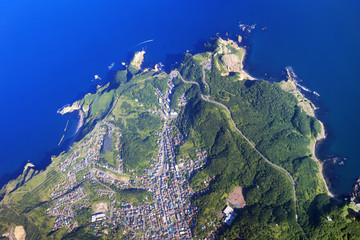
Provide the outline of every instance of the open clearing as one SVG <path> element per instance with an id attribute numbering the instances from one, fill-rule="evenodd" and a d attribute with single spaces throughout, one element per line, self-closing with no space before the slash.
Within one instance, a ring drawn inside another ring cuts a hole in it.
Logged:
<path id="1" fill-rule="evenodd" d="M 25 230 L 23 226 L 16 226 L 15 228 L 14 235 L 16 240 L 25 240 L 26 236 L 26 234 Z"/>
<path id="2" fill-rule="evenodd" d="M 226 201 L 226 202 L 230 203 L 236 207 L 234 208 L 243 208 L 246 204 L 246 202 L 243 195 L 242 191 L 242 187 L 240 186 L 238 187 L 236 187 L 234 191 L 230 194 Z"/>
<path id="3" fill-rule="evenodd" d="M 107 203 L 97 203 L 99 204 L 95 204 L 94 209 L 94 213 L 96 213 L 107 212 L 108 210 Z"/>

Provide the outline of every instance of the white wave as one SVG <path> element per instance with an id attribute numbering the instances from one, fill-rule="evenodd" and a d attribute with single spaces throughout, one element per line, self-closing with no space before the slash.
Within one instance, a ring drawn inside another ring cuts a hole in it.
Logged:
<path id="1" fill-rule="evenodd" d="M 139 43 L 134 46 L 138 46 L 146 43 L 152 42 L 155 40 L 153 39 L 149 39 L 151 40 L 147 40 Z"/>
<path id="2" fill-rule="evenodd" d="M 299 80 L 301 83 L 301 79 L 299 79 L 297 75 L 295 73 L 292 67 L 291 66 L 287 66 L 285 69 L 287 70 L 288 77 L 289 77 L 293 80 L 294 80 L 295 83 L 297 87 L 298 87 L 304 91 L 311 93 L 319 97 L 320 97 L 320 94 L 315 91 L 313 91 L 306 87 L 299 84 Z"/>
<path id="3" fill-rule="evenodd" d="M 315 91 L 313 91 L 313 94 L 319 97 L 320 97 L 320 94 Z"/>
<path id="4" fill-rule="evenodd" d="M 301 85 L 296 82 L 296 85 L 302 89 L 307 92 L 313 92 L 311 90 Z"/>

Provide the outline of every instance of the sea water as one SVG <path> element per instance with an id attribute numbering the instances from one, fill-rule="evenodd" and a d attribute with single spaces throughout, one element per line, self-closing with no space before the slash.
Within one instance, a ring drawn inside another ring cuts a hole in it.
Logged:
<path id="1" fill-rule="evenodd" d="M 359 116 L 357 91 L 359 83 L 360 32 L 358 28 L 360 22 L 358 14 L 360 8 L 358 0 L 337 1 L 283 0 L 257 0 L 217 1 L 212 0 L 156 1 L 95 1 L 55 1 L 35 0 L 0 1 L 0 64 L 1 90 L 0 99 L 2 104 L 0 123 L 0 171 L 1 185 L 19 173 L 28 160 L 41 167 L 49 163 L 50 155 L 62 150 L 68 142 L 64 141 L 62 146 L 57 147 L 69 119 L 69 126 L 64 139 L 70 140 L 76 130 L 77 115 L 61 116 L 56 113 L 57 109 L 78 99 L 103 81 L 93 79 L 96 74 L 104 79 L 108 74 L 108 66 L 115 62 L 114 70 L 124 61 L 128 61 L 132 52 L 143 49 L 147 51 L 146 64 L 150 65 L 161 62 L 169 66 L 180 60 L 185 51 L 197 52 L 208 39 L 217 35 L 234 37 L 238 34 L 246 35 L 244 42 L 247 46 L 246 67 L 250 73 L 260 78 L 273 79 L 284 79 L 283 70 L 285 66 L 292 66 L 304 86 L 319 93 L 322 97 L 314 99 L 321 108 L 319 116 L 328 129 L 329 137 L 320 149 L 319 157 L 325 159 L 333 156 L 348 157 L 344 166 L 336 166 L 334 175 L 339 177 L 331 184 L 336 195 L 350 192 L 354 180 L 360 175 L 360 153 L 357 146 L 359 129 L 357 122 Z M 249 35 L 240 30 L 239 23 L 257 25 Z"/>

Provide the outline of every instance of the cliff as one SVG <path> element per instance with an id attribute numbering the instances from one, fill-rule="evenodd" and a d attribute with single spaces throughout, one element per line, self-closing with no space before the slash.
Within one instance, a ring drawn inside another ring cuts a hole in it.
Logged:
<path id="1" fill-rule="evenodd" d="M 254 78 L 249 75 L 243 68 L 243 62 L 246 54 L 246 50 L 238 45 L 235 41 L 229 39 L 225 40 L 221 38 L 218 38 L 217 43 L 217 47 L 214 53 L 217 55 L 216 64 L 217 68 L 221 71 L 221 76 L 227 76 L 231 73 L 235 73 L 238 77 L 239 80 L 254 80 Z"/>
<path id="2" fill-rule="evenodd" d="M 131 62 L 130 61 L 130 66 L 136 69 L 136 70 L 140 70 L 141 68 L 141 66 L 144 60 L 145 51 L 140 51 L 135 53 L 133 58 Z"/>
<path id="3" fill-rule="evenodd" d="M 62 115 L 76 111 L 81 109 L 81 106 L 79 102 L 77 102 L 79 101 L 75 102 L 71 105 L 72 106 L 68 105 L 64 107 L 59 110 L 58 109 L 58 113 L 60 113 Z"/>

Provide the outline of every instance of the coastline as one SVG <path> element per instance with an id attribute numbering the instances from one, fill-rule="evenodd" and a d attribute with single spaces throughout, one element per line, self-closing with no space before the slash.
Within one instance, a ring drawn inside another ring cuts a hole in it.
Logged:
<path id="1" fill-rule="evenodd" d="M 79 114 L 79 121 L 75 132 L 74 135 L 77 134 L 81 127 L 83 126 L 84 122 L 85 115 L 83 111 L 80 109 L 78 110 Z"/>
<path id="2" fill-rule="evenodd" d="M 76 135 L 84 123 L 85 113 L 83 109 L 81 104 L 77 101 L 72 104 L 73 105 L 68 104 L 58 110 L 57 113 L 64 115 L 68 113 L 71 113 L 75 111 L 78 111 L 79 117 L 79 119 L 77 127 L 75 132 L 74 135 Z M 68 125 L 66 125 L 64 131 L 66 131 Z M 68 122 L 66 123 L 68 124 Z"/>
<path id="3" fill-rule="evenodd" d="M 316 146 L 322 141 L 326 139 L 326 133 L 324 125 L 320 120 L 318 120 L 321 126 L 321 133 L 315 138 L 314 143 L 310 146 L 312 151 L 314 160 L 316 161 L 319 166 L 319 171 L 320 177 L 323 181 L 325 185 L 326 190 L 329 197 L 335 197 L 333 193 L 330 190 L 328 186 L 328 184 L 324 175 L 323 168 L 323 163 L 317 158 L 316 153 Z"/>
<path id="4" fill-rule="evenodd" d="M 321 127 L 321 131 L 310 144 L 308 147 L 312 154 L 314 161 L 318 164 L 319 168 L 319 176 L 324 183 L 327 195 L 331 197 L 335 197 L 333 193 L 329 189 L 326 179 L 323 172 L 323 163 L 317 158 L 316 153 L 316 146 L 319 142 L 324 140 L 326 137 L 326 133 L 324 125 L 316 116 L 316 110 L 318 109 L 309 99 L 305 97 L 297 83 L 297 77 L 292 68 L 290 67 L 286 67 L 287 81 L 280 82 L 280 85 L 283 90 L 288 92 L 295 96 L 298 101 L 298 106 L 310 116 L 317 119 Z"/>
<path id="5" fill-rule="evenodd" d="M 289 81 L 284 81 L 280 82 L 280 85 L 283 90 L 288 92 L 294 95 L 298 99 L 298 103 L 299 107 L 303 109 L 308 115 L 317 119 L 321 127 L 321 131 L 317 137 L 310 143 L 309 148 L 311 151 L 313 156 L 313 160 L 318 164 L 319 168 L 319 178 L 323 181 L 327 195 L 332 198 L 336 196 L 330 191 L 330 190 L 323 171 L 323 164 L 320 160 L 316 155 L 316 146 L 322 141 L 326 139 L 326 133 L 324 125 L 316 116 L 316 111 L 318 108 L 300 91 L 305 89 L 300 85 L 297 82 L 298 77 L 297 76 L 292 68 L 289 66 L 285 68 L 287 75 L 287 80 Z M 239 50 L 241 48 L 244 52 L 240 60 L 241 62 L 242 68 L 239 74 L 243 78 L 242 80 L 246 79 L 251 80 L 260 80 L 253 77 L 248 73 L 243 68 L 247 51 L 244 47 L 239 47 L 238 45 Z M 238 41 L 239 45 L 242 41 L 241 35 L 237 36 L 240 37 Z M 223 42 L 231 41 L 230 39 L 226 40 Z M 232 45 L 233 41 L 229 43 Z M 310 90 L 307 91 L 311 92 Z"/>

